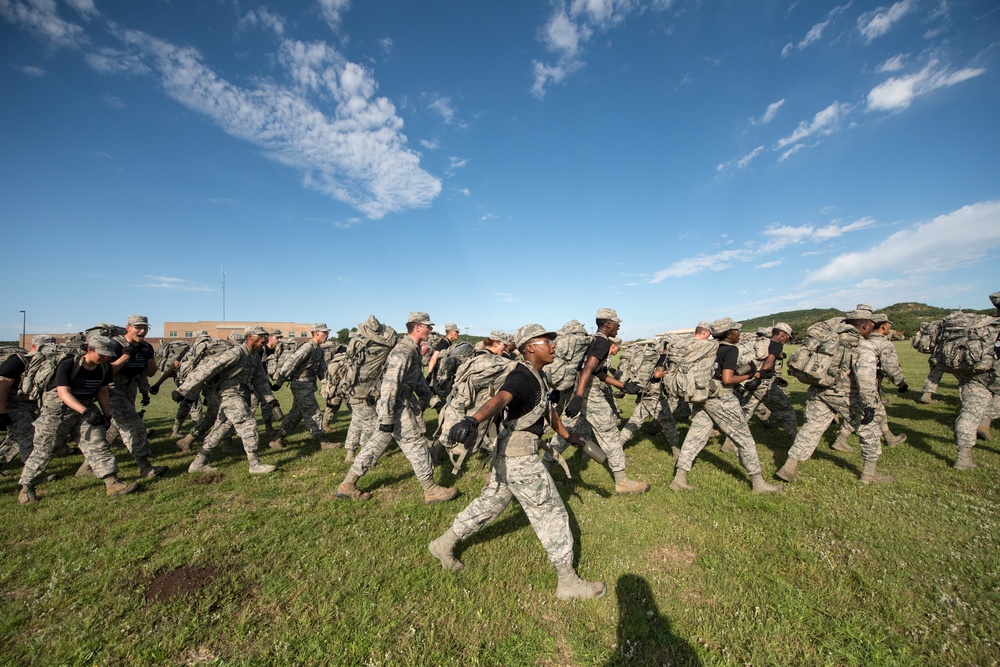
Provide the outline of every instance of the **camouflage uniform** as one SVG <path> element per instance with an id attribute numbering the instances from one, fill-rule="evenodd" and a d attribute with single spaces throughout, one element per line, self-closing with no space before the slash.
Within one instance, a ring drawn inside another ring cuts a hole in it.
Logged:
<path id="1" fill-rule="evenodd" d="M 977 429 L 984 418 L 995 419 L 1000 416 L 1000 395 L 990 390 L 991 374 L 963 374 L 956 376 L 959 383 L 959 393 L 961 405 L 954 427 L 956 442 L 958 449 L 971 448 L 975 446 L 977 437 Z"/>
<path id="2" fill-rule="evenodd" d="M 304 421 L 307 431 L 315 438 L 321 438 L 323 434 L 320 418 L 319 406 L 315 396 L 317 388 L 317 379 L 324 376 L 326 367 L 322 349 L 315 341 L 309 340 L 298 347 L 287 361 L 282 360 L 282 373 L 286 372 L 292 376 L 289 383 L 293 399 L 293 405 L 279 427 L 279 433 L 290 434 L 300 421 Z"/>
<path id="3" fill-rule="evenodd" d="M 245 452 L 249 455 L 257 453 L 259 438 L 256 420 L 249 407 L 248 393 L 253 391 L 263 402 L 270 403 L 275 400 L 259 356 L 250 350 L 245 342 L 201 363 L 185 380 L 177 392 L 186 398 L 192 398 L 208 382 L 217 378 L 219 399 L 218 416 L 214 425 L 205 438 L 202 449 L 205 454 L 210 453 L 234 428 L 241 439 Z"/>
<path id="4" fill-rule="evenodd" d="M 19 392 L 19 385 L 24 370 L 19 373 L 11 371 L 12 377 L 3 376 L 5 380 L 10 382 L 7 395 L 6 410 L 11 422 L 7 429 L 6 436 L 0 446 L 0 465 L 4 465 L 18 456 L 23 464 L 30 455 L 32 450 L 34 434 L 33 423 L 38 415 L 38 408 L 36 402 L 24 399 Z M 31 355 L 29 354 L 22 359 L 25 370 L 30 361 Z M 10 365 L 20 366 L 21 362 L 11 359 Z"/>
<path id="5" fill-rule="evenodd" d="M 944 368 L 937 364 L 937 355 L 932 353 L 928 361 L 929 365 L 929 372 L 922 389 L 922 394 L 928 395 L 932 395 L 937 392 L 938 386 L 944 374 Z"/>
<path id="6" fill-rule="evenodd" d="M 765 419 L 775 418 L 789 438 L 793 440 L 797 436 L 798 429 L 796 413 L 786 392 L 787 381 L 778 376 L 779 371 L 775 371 L 777 376 L 763 380 L 758 388 L 753 393 L 744 393 L 740 400 L 745 417 L 748 421 L 758 409 L 765 410 L 769 413 Z"/>
<path id="7" fill-rule="evenodd" d="M 378 426 L 374 398 L 352 398 L 348 400 L 348 405 L 351 411 L 351 419 L 346 437 L 345 448 L 352 454 L 357 451 L 362 442 L 367 442 L 372 436 Z"/>
<path id="8" fill-rule="evenodd" d="M 663 433 L 671 447 L 679 447 L 680 441 L 675 421 L 667 398 L 661 392 L 661 384 L 653 381 L 647 391 L 639 396 L 633 412 L 627 423 L 623 426 L 620 437 L 623 443 L 627 442 L 633 437 L 647 418 L 652 418 Z"/>
<path id="9" fill-rule="evenodd" d="M 882 454 L 881 435 L 878 420 L 874 419 L 868 424 L 860 424 L 865 408 L 877 409 L 879 402 L 876 377 L 877 369 L 877 355 L 870 341 L 861 338 L 859 347 L 853 357 L 850 369 L 843 373 L 835 386 L 825 389 L 811 386 L 808 390 L 805 408 L 805 420 L 789 452 L 789 457 L 801 461 L 808 460 L 818 445 L 820 440 L 836 415 L 840 415 L 844 423 L 849 423 L 860 439 L 862 460 L 876 461 Z"/>
<path id="10" fill-rule="evenodd" d="M 129 360 L 123 368 L 116 374 L 109 393 L 113 423 L 111 427 L 116 427 L 125 446 L 134 458 L 149 457 L 152 452 L 148 439 L 146 426 L 142 418 L 135 409 L 135 401 L 140 387 L 140 375 L 145 377 L 145 367 L 148 360 L 153 358 L 153 347 L 143 341 L 137 345 L 144 353 L 137 358 Z M 116 341 L 116 351 L 120 354 L 124 347 L 120 341 Z M 135 372 L 128 373 L 125 368 Z"/>
<path id="11" fill-rule="evenodd" d="M 423 400 L 431 400 L 433 393 L 423 376 L 419 346 L 409 336 L 403 336 L 388 355 L 375 412 L 377 424 L 394 424 L 394 431 L 390 433 L 375 429 L 364 443 L 351 468 L 351 473 L 362 476 L 371 469 L 391 443 L 394 438 L 412 466 L 417 478 L 422 483 L 433 482 L 433 466 L 425 435 L 426 428 L 415 393 Z"/>

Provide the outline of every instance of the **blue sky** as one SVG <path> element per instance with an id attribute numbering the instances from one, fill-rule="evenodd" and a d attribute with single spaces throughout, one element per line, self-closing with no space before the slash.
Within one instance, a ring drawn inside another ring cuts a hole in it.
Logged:
<path id="1" fill-rule="evenodd" d="M 536 321 L 555 328 L 572 318 L 591 323 L 598 306 L 618 309 L 624 338 L 636 338 L 722 316 L 742 318 L 804 307 L 849 308 L 862 299 L 878 307 L 901 301 L 982 308 L 1000 284 L 1000 131 L 1000 6 L 991 2 L 931 0 L 867 3 L 593 0 L 511 2 L 335 0 L 265 4 L 227 1 L 0 0 L 0 194 L 6 276 L 0 303 L 0 339 L 19 334 L 25 308 L 29 331 L 72 331 L 142 312 L 159 335 L 166 320 L 222 319 L 221 270 L 225 267 L 227 320 L 326 322 L 334 329 L 355 325 L 372 313 L 398 328 L 416 308 L 479 335 Z"/>

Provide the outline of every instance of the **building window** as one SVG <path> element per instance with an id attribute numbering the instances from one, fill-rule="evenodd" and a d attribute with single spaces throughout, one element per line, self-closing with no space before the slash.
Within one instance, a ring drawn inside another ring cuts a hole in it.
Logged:
<path id="1" fill-rule="evenodd" d="M 184 337 L 189 338 L 193 337 L 193 332 L 192 332 L 189 331 L 184 333 Z"/>
<path id="2" fill-rule="evenodd" d="M 171 331 L 168 333 L 168 337 L 173 338 L 174 338 L 178 337 L 178 333 L 175 331 Z"/>
<path id="3" fill-rule="evenodd" d="M 300 332 L 300 336 L 301 338 L 305 338 L 309 337 L 309 336 L 308 332 Z"/>

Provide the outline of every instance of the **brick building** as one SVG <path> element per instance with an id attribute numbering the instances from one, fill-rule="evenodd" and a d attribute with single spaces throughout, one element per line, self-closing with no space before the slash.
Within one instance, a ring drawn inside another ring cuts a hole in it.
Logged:
<path id="1" fill-rule="evenodd" d="M 229 334 L 235 331 L 242 333 L 247 326 L 260 325 L 267 329 L 280 329 L 286 338 L 310 338 L 312 323 L 304 324 L 288 322 L 263 322 L 209 321 L 199 321 L 197 322 L 165 322 L 163 335 L 164 339 L 192 338 L 194 331 L 203 329 L 208 331 L 210 336 L 223 339 L 227 338 Z"/>

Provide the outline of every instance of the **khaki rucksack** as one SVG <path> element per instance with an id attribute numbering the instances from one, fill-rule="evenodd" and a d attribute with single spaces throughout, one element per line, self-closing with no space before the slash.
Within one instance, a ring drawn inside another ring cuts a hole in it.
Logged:
<path id="1" fill-rule="evenodd" d="M 157 368 L 161 373 L 165 373 L 172 369 L 175 362 L 181 362 L 190 351 L 191 347 L 189 343 L 183 340 L 173 340 L 165 339 L 160 342 L 159 348 L 156 353 L 158 360 Z"/>
<path id="2" fill-rule="evenodd" d="M 862 340 L 861 334 L 854 326 L 844 323 L 842 317 L 835 317 L 814 324 L 807 329 L 805 338 L 800 346 L 787 361 L 790 374 L 804 384 L 822 388 L 833 387 L 849 375 L 852 363 Z"/>
<path id="3" fill-rule="evenodd" d="M 634 344 L 625 347 L 619 356 L 618 368 L 618 379 L 624 382 L 633 382 L 639 385 L 642 392 L 648 391 L 652 378 L 652 374 L 657 362 L 661 355 L 662 343 L 656 341 L 652 344 Z"/>
<path id="4" fill-rule="evenodd" d="M 667 342 L 667 366 L 661 382 L 663 392 L 689 403 L 701 403 L 708 399 L 711 391 L 712 379 L 719 343 L 711 338 L 704 340 L 684 335 L 668 335 L 664 337 Z"/>
<path id="5" fill-rule="evenodd" d="M 557 333 L 555 344 L 554 362 L 546 366 L 544 370 L 551 388 L 560 391 L 566 391 L 574 388 L 579 375 L 579 370 L 585 354 L 592 340 L 592 336 L 588 334 L 585 327 L 576 320 L 569 320 Z"/>
<path id="6" fill-rule="evenodd" d="M 1000 335 L 1000 318 L 993 316 L 959 312 L 948 316 L 942 320 L 935 345 L 935 365 L 952 374 L 983 373 L 993 370 L 997 361 L 997 342 Z"/>
<path id="7" fill-rule="evenodd" d="M 440 351 L 431 384 L 436 395 L 443 400 L 447 400 L 455 379 L 459 367 L 475 353 L 472 344 L 463 341 L 454 343 L 445 350 Z"/>
<path id="8" fill-rule="evenodd" d="M 392 327 L 379 322 L 372 314 L 367 320 L 359 324 L 348 344 L 342 364 L 343 371 L 336 393 L 346 399 L 371 399 L 377 396 L 387 357 L 398 341 L 398 335 Z"/>
<path id="9" fill-rule="evenodd" d="M 22 375 L 18 391 L 19 398 L 23 400 L 40 401 L 52 383 L 58 364 L 67 359 L 72 359 L 76 361 L 70 378 L 75 377 L 79 371 L 84 353 L 79 347 L 54 344 L 47 344 L 29 356 L 26 369 Z"/>
<path id="10" fill-rule="evenodd" d="M 943 320 L 938 320 L 933 322 L 921 322 L 919 330 L 911 339 L 911 346 L 920 352 L 926 354 L 932 354 L 935 350 L 935 345 L 940 332 L 941 324 Z"/>

